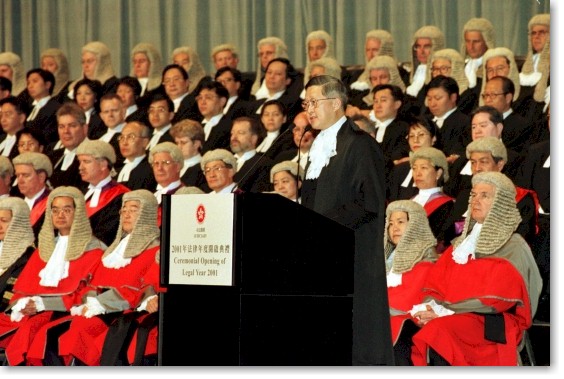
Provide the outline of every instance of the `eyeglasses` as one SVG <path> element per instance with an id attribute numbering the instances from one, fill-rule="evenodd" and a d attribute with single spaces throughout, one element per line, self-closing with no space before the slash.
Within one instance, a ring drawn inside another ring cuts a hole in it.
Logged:
<path id="1" fill-rule="evenodd" d="M 317 109 L 318 106 L 320 101 L 329 100 L 333 100 L 337 98 L 324 98 L 322 99 L 311 99 L 302 101 L 301 105 L 304 110 L 308 110 L 311 105 L 314 109 Z"/>
<path id="2" fill-rule="evenodd" d="M 139 136 L 134 134 L 122 135 L 124 134 L 120 135 L 117 137 L 118 142 L 134 142 L 139 138 L 149 138 L 144 136 Z"/>
<path id="3" fill-rule="evenodd" d="M 506 93 L 485 93 L 481 95 L 482 99 L 487 100 L 492 100 L 496 98 L 498 96 L 502 96 L 508 94 Z"/>
<path id="4" fill-rule="evenodd" d="M 451 68 L 451 66 L 443 66 L 439 67 L 433 67 L 432 66 L 431 71 L 433 74 L 438 73 L 444 74 L 448 73 Z"/>
<path id="5" fill-rule="evenodd" d="M 509 69 L 509 66 L 507 65 L 497 65 L 499 66 L 488 68 L 486 69 L 486 73 L 489 75 L 494 74 L 498 75 L 497 74 Z"/>
<path id="6" fill-rule="evenodd" d="M 219 97 L 216 95 L 199 95 L 195 98 L 197 102 L 205 100 L 208 101 L 212 101 Z"/>
<path id="7" fill-rule="evenodd" d="M 167 167 L 173 163 L 174 163 L 173 161 L 169 160 L 162 160 L 160 161 L 155 161 L 150 165 L 153 167 L 158 167 L 160 166 Z"/>
<path id="8" fill-rule="evenodd" d="M 528 34 L 533 37 L 539 36 L 540 37 L 541 37 L 549 33 L 545 30 L 540 30 L 538 31 L 532 31 Z"/>
<path id="9" fill-rule="evenodd" d="M 56 207 L 51 208 L 53 215 L 57 216 L 62 213 L 64 216 L 68 216 L 72 213 L 74 212 L 74 208 L 69 206 L 68 207 L 64 207 L 60 208 Z"/>
<path id="10" fill-rule="evenodd" d="M 150 107 L 148 111 L 149 114 L 154 114 L 165 113 L 169 111 L 166 108 L 162 107 Z"/>
<path id="11" fill-rule="evenodd" d="M 140 209 L 138 208 L 122 208 L 119 210 L 119 214 L 122 215 L 127 215 L 134 214 L 138 213 Z"/>
<path id="12" fill-rule="evenodd" d="M 410 134 L 406 136 L 406 139 L 411 140 L 418 140 L 422 139 L 427 136 L 429 136 L 430 135 L 422 132 L 420 133 L 414 134 Z"/>
<path id="13" fill-rule="evenodd" d="M 213 172 L 218 172 L 222 170 L 223 169 L 228 168 L 225 166 L 213 166 L 215 167 L 205 168 L 204 170 L 204 174 L 207 175 Z"/>

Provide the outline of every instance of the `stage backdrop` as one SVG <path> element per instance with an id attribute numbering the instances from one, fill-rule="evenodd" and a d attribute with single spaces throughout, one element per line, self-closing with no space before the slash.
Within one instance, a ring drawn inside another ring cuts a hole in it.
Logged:
<path id="1" fill-rule="evenodd" d="M 269 36 L 278 36 L 286 42 L 290 59 L 299 69 L 306 63 L 305 38 L 310 31 L 324 29 L 334 38 L 336 57 L 342 65 L 364 64 L 364 40 L 366 32 L 372 29 L 384 29 L 390 31 L 395 40 L 395 53 L 398 61 L 409 61 L 413 33 L 424 25 L 436 25 L 446 34 L 447 47 L 459 50 L 461 43 L 461 31 L 466 21 L 473 17 L 485 17 L 493 22 L 496 34 L 496 45 L 508 47 L 518 56 L 527 55 L 527 23 L 534 14 L 550 12 L 550 1 L 544 0 L 255 0 L 0 0 L 0 51 L 13 51 L 22 58 L 26 70 L 39 66 L 39 57 L 42 50 L 56 46 L 66 52 L 73 80 L 81 75 L 81 46 L 96 39 L 107 44 L 111 51 L 114 68 L 118 76 L 128 75 L 130 71 L 130 51 L 138 42 L 150 42 L 159 48 L 165 63 L 171 62 L 170 54 L 175 47 L 189 45 L 197 51 L 208 73 L 215 73 L 210 56 L 211 49 L 218 44 L 229 42 L 237 45 L 240 55 L 239 68 L 243 71 L 254 71 L 257 67 L 257 40 Z"/>

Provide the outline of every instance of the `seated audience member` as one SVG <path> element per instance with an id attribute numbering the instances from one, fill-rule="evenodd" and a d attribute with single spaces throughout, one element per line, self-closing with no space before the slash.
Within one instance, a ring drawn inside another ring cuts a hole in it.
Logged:
<path id="1" fill-rule="evenodd" d="M 100 115 L 100 105 L 102 86 L 100 82 L 96 80 L 91 80 L 86 78 L 76 82 L 74 93 L 74 102 L 78 104 L 84 111 L 86 118 L 86 122 L 88 125 L 88 139 L 97 139 L 106 133 L 107 128 Z M 54 148 L 55 149 L 60 148 L 60 139 L 58 143 Z"/>
<path id="2" fill-rule="evenodd" d="M 445 37 L 443 33 L 438 27 L 431 25 L 426 25 L 417 30 L 413 36 L 413 41 L 411 49 L 411 67 L 409 67 L 410 75 L 409 85 L 406 89 L 406 94 L 418 99 L 417 105 L 422 109 L 424 97 L 419 94 L 425 84 L 426 74 L 429 58 L 434 52 L 445 48 Z"/>
<path id="3" fill-rule="evenodd" d="M 502 115 L 493 107 L 487 105 L 478 107 L 474 112 L 470 114 L 471 122 L 471 142 L 483 137 L 495 137 L 502 140 L 502 132 L 504 127 Z M 470 161 L 465 156 L 461 156 L 451 163 L 449 170 L 450 178 L 449 182 L 445 184 L 444 191 L 451 196 L 456 197 L 462 190 L 471 188 L 471 179 L 472 173 Z M 502 172 L 513 180 L 522 162 L 522 157 L 513 150 L 506 148 L 508 161 L 503 165 Z"/>
<path id="4" fill-rule="evenodd" d="M 184 186 L 190 187 L 194 186 L 199 188 L 208 193 L 210 190 L 206 183 L 205 176 L 200 166 L 202 149 L 204 142 L 205 136 L 203 128 L 197 121 L 191 120 L 182 120 L 173 126 L 171 130 L 171 134 L 176 144 L 180 149 L 183 155 L 184 163 L 180 173 L 180 179 Z"/>
<path id="5" fill-rule="evenodd" d="M 0 199 L 11 196 L 10 192 L 12 188 L 12 180 L 14 176 L 14 168 L 11 161 L 8 158 L 0 156 Z"/>
<path id="6" fill-rule="evenodd" d="M 318 129 L 313 129 L 309 123 L 306 112 L 302 110 L 294 119 L 292 129 L 293 139 L 296 150 L 289 150 L 279 154 L 276 160 L 277 163 L 286 160 L 290 160 L 299 163 L 301 167 L 305 168 L 308 161 L 309 151 L 315 138 L 320 132 Z"/>
<path id="7" fill-rule="evenodd" d="M 25 152 L 35 152 L 44 153 L 47 145 L 42 133 L 24 128 L 16 134 L 16 145 L 18 149 L 18 153 L 21 154 Z"/>
<path id="8" fill-rule="evenodd" d="M 10 300 L 9 313 L 0 313 L 0 346 L 6 347 L 6 359 L 11 366 L 26 364 L 26 357 L 30 344 L 41 326 L 65 315 L 71 307 L 80 303 L 85 288 L 84 284 L 88 283 L 100 261 L 103 253 L 103 244 L 92 235 L 92 230 L 86 214 L 84 197 L 80 191 L 73 187 L 60 186 L 49 194 L 45 220 L 39 236 L 39 245 L 26 264 L 13 288 L 13 295 Z M 19 232 L 31 238 L 32 232 L 30 228 Z"/>
<path id="9" fill-rule="evenodd" d="M 141 86 L 136 78 L 127 76 L 120 79 L 117 87 L 116 94 L 121 98 L 123 106 L 126 110 L 125 115 L 125 122 L 134 121 L 141 121 L 144 123 L 149 124 L 147 109 L 150 100 L 153 95 L 151 94 L 140 100 Z M 141 105 L 142 101 L 144 105 Z"/>
<path id="10" fill-rule="evenodd" d="M 148 161 L 146 149 L 150 136 L 150 130 L 148 126 L 138 121 L 131 121 L 126 123 L 118 140 L 121 154 L 125 157 L 124 166 L 117 172 L 117 182 L 122 184 L 131 190 L 146 189 L 150 191 L 154 191 L 157 184 L 153 174 L 152 168 Z"/>
<path id="11" fill-rule="evenodd" d="M 260 114 L 266 101 L 271 100 L 278 100 L 283 103 L 287 110 L 287 116 L 290 121 L 301 111 L 301 99 L 299 95 L 303 86 L 303 75 L 297 71 L 287 58 L 274 58 L 268 64 L 266 70 L 264 82 L 266 90 L 265 96 L 259 97 L 254 101 L 250 103 L 249 114 Z M 298 87 L 301 89 L 296 93 L 293 89 Z"/>
<path id="12" fill-rule="evenodd" d="M 110 92 L 115 93 L 118 82 L 118 80 L 114 72 L 111 59 L 111 53 L 107 45 L 99 41 L 94 41 L 88 43 L 82 47 L 81 55 L 82 73 L 81 77 L 70 84 L 68 96 L 70 99 L 74 99 L 74 93 L 76 82 L 84 78 L 92 80 L 98 80 L 102 85 L 102 89 L 100 96 Z"/>
<path id="13" fill-rule="evenodd" d="M 158 144 L 164 142 L 175 142 L 170 134 L 170 128 L 172 128 L 172 122 L 174 119 L 174 105 L 170 99 L 165 95 L 157 94 L 151 98 L 151 102 L 148 109 L 149 117 L 149 123 L 153 129 L 153 133 L 149 142 L 146 148 L 147 151 L 149 151 Z"/>
<path id="14" fill-rule="evenodd" d="M 414 182 L 418 190 L 418 194 L 411 199 L 424 207 L 433 234 L 437 237 L 442 230 L 447 217 L 451 214 L 454 205 L 453 198 L 445 194 L 442 190 L 442 185 L 449 180 L 448 171 L 448 165 L 445 155 L 438 149 L 431 147 L 426 147 L 419 149 L 410 155 L 410 164 L 412 168 Z"/>
<path id="15" fill-rule="evenodd" d="M 61 104 L 66 101 L 68 93 L 68 89 L 71 82 L 70 77 L 69 66 L 67 58 L 64 52 L 58 48 L 49 48 L 41 52 L 40 59 L 40 66 L 41 68 L 50 72 L 55 76 L 55 84 L 52 95 Z"/>
<path id="16" fill-rule="evenodd" d="M 528 25 L 528 49 L 527 55 L 520 72 L 519 77 L 522 93 L 525 95 L 529 94 L 532 98 L 527 107 L 517 108 L 516 112 L 533 121 L 541 116 L 546 110 L 547 106 L 550 102 L 550 14 L 537 14 L 530 19 Z"/>
<path id="17" fill-rule="evenodd" d="M 481 172 L 502 172 L 504 166 L 507 161 L 507 150 L 498 137 L 482 137 L 469 144 L 466 149 L 466 156 L 470 162 L 472 177 Z M 538 214 L 538 200 L 536 192 L 517 187 L 515 200 L 520 214 L 521 220 L 517 227 L 516 232 L 520 234 L 528 243 L 532 243 L 536 234 Z M 467 217 L 465 204 L 466 205 L 470 196 L 471 188 L 467 188 L 461 190 L 456 197 L 455 205 L 449 217 L 445 222 L 442 234 L 439 238 L 448 245 L 453 238 L 462 232 L 462 225 Z"/>
<path id="18" fill-rule="evenodd" d="M 254 72 L 242 72 L 238 69 L 239 59 L 239 54 L 236 47 L 231 44 L 228 43 L 222 44 L 216 46 L 212 49 L 211 56 L 216 71 L 215 76 L 215 80 L 218 81 L 219 71 L 228 67 L 233 72 L 239 72 L 237 81 L 239 84 L 238 92 L 242 99 L 249 100 L 251 95 L 251 91 L 255 77 Z M 227 87 L 225 83 L 222 83 L 223 85 Z"/>
<path id="19" fill-rule="evenodd" d="M 116 160 L 114 166 L 116 170 L 122 169 L 124 162 L 124 158 L 121 153 L 118 139 L 121 134 L 122 130 L 125 125 L 125 115 L 126 109 L 120 97 L 114 93 L 110 93 L 103 95 L 100 101 L 100 114 L 106 128 L 105 133 L 97 139 L 111 145 L 116 154 Z"/>
<path id="20" fill-rule="evenodd" d="M 125 185 L 117 183 L 111 176 L 115 174 L 114 167 L 116 156 L 115 152 L 111 145 L 100 140 L 89 141 L 89 140 L 82 143 L 77 149 L 76 153 L 79 164 L 79 171 L 81 179 L 85 182 L 87 186 L 84 190 L 85 194 L 86 208 L 87 215 L 90 221 L 94 235 L 108 246 L 113 240 L 119 227 L 119 211 L 123 194 L 130 191 Z"/>
<path id="21" fill-rule="evenodd" d="M 141 87 L 139 98 L 149 98 L 151 94 L 159 90 L 161 85 L 161 75 L 163 67 L 161 54 L 155 46 L 149 43 L 139 43 L 131 50 L 131 63 L 132 61 L 130 76 L 136 78 Z M 145 106 L 146 102 L 141 99 L 141 106 Z"/>
<path id="22" fill-rule="evenodd" d="M 35 249 L 35 240 L 30 223 L 30 215 L 29 208 L 22 199 L 11 197 L 6 198 L 2 197 L 0 200 L 0 306 L 0 312 L 4 313 L 7 309 L 11 297 L 13 293 L 13 287 L 18 277 Z"/>
<path id="23" fill-rule="evenodd" d="M 518 361 L 518 348 L 524 333 L 532 324 L 532 320 L 537 308 L 542 282 L 539 272 L 529 247 L 523 238 L 515 232 L 521 219 L 515 203 L 515 186 L 506 176 L 498 172 L 484 172 L 475 175 L 472 180 L 472 195 L 468 210 L 469 216 L 466 221 L 462 235 L 439 259 L 428 273 L 424 288 L 425 297 L 422 303 L 414 306 L 411 312 L 413 319 L 421 328 L 412 338 L 413 346 L 411 357 L 414 365 L 427 365 L 516 366 Z"/>
<path id="24" fill-rule="evenodd" d="M 0 124 L 4 134 L 0 135 L 0 155 L 12 159 L 19 154 L 17 143 L 17 133 L 25 129 L 25 123 L 26 117 L 25 112 L 20 103 L 15 97 L 10 96 L 4 99 L 0 100 Z M 27 129 L 36 131 L 38 129 Z"/>
<path id="25" fill-rule="evenodd" d="M 29 100 L 29 95 L 26 90 L 26 76 L 23 63 L 18 55 L 9 51 L 0 52 L 0 76 L 10 80 L 11 84 L 11 94 L 23 100 L 23 104 L 31 105 L 31 101 L 27 102 L 26 100 Z"/>
<path id="26" fill-rule="evenodd" d="M 457 104 L 458 109 L 465 114 L 471 113 L 478 104 L 478 94 L 470 89 L 468 79 L 464 71 L 464 67 L 465 63 L 463 58 L 458 51 L 451 49 L 442 49 L 433 53 L 429 59 L 426 83 L 429 83 L 432 78 L 441 75 L 455 79 L 459 88 L 459 98 Z"/>
<path id="27" fill-rule="evenodd" d="M 264 79 L 268 64 L 272 59 L 279 58 L 284 58 L 288 59 L 287 48 L 286 44 L 279 37 L 266 37 L 261 39 L 257 43 L 257 50 L 258 64 L 254 82 L 251 89 L 251 95 L 255 96 L 256 99 L 260 99 L 266 97 L 268 93 Z"/>
<path id="28" fill-rule="evenodd" d="M 356 88 L 363 88 L 358 90 L 351 90 L 351 97 L 347 106 L 346 112 L 349 117 L 360 113 L 366 116 L 373 110 L 374 88 L 381 85 L 393 85 L 399 88 L 404 95 L 405 91 L 405 85 L 400 76 L 397 63 L 394 58 L 384 55 L 375 57 L 366 64 L 363 75 L 358 80 L 364 80 L 364 86 L 356 85 Z M 412 99 L 410 103 L 414 102 Z"/>
<path id="29" fill-rule="evenodd" d="M 340 79 L 342 73 L 342 69 L 336 59 L 329 57 L 323 57 L 309 63 L 306 67 L 304 76 L 308 76 L 310 78 L 321 75 L 329 75 Z M 300 95 L 301 100 L 305 97 L 305 89 L 303 89 Z M 304 85 L 308 82 L 304 77 Z"/>
<path id="30" fill-rule="evenodd" d="M 239 70 L 229 67 L 223 67 L 218 69 L 215 75 L 215 81 L 220 83 L 227 89 L 229 97 L 222 111 L 226 119 L 232 120 L 238 117 L 247 115 L 247 111 L 249 107 L 249 99 L 244 97 L 241 95 L 242 89 L 242 74 Z"/>
<path id="31" fill-rule="evenodd" d="M 56 98 L 51 97 L 55 83 L 55 79 L 52 73 L 40 68 L 29 70 L 26 75 L 27 83 L 27 90 L 33 101 L 31 110 L 26 120 L 26 127 L 32 129 L 40 130 L 44 135 L 46 140 L 50 143 L 57 142 L 57 124 L 56 113 L 61 105 Z"/>
<path id="32" fill-rule="evenodd" d="M 53 171 L 51 162 L 47 156 L 41 153 L 33 152 L 26 152 L 17 156 L 13 161 L 15 175 L 19 192 L 30 210 L 30 222 L 37 242 L 38 235 L 44 222 L 48 196 L 51 190 L 48 184 Z"/>
<path id="33" fill-rule="evenodd" d="M 426 88 L 426 104 L 433 118 L 433 122 L 438 126 L 437 144 L 437 148 L 443 151 L 447 157 L 449 163 L 453 161 L 464 152 L 464 143 L 463 136 L 470 127 L 470 117 L 458 109 L 459 95 L 459 88 L 455 79 L 439 75 L 431 80 Z"/>
<path id="34" fill-rule="evenodd" d="M 76 103 L 68 102 L 61 106 L 57 112 L 58 129 L 58 133 L 62 148 L 51 151 L 47 153 L 53 166 L 53 174 L 50 179 L 50 181 L 53 187 L 64 186 L 73 186 L 81 189 L 85 186 L 79 175 L 79 163 L 76 157 L 76 150 L 79 145 L 87 139 L 88 127 L 86 120 L 84 111 Z"/>
<path id="35" fill-rule="evenodd" d="M 186 72 L 189 78 L 188 93 L 195 96 L 201 86 L 213 80 L 206 72 L 197 52 L 191 46 L 183 46 L 174 49 L 172 53 L 172 63 L 181 66 Z"/>
<path id="36" fill-rule="evenodd" d="M 465 66 L 464 70 L 469 83 L 469 87 L 474 93 L 478 100 L 483 78 L 483 65 L 484 63 L 483 56 L 487 50 L 495 47 L 495 36 L 493 24 L 487 18 L 471 18 L 465 24 L 463 28 L 461 47 L 461 54 L 465 62 Z"/>
<path id="37" fill-rule="evenodd" d="M 305 174 L 303 168 L 299 167 L 298 163 L 291 161 L 284 161 L 274 165 L 270 171 L 270 181 L 273 186 L 273 191 L 291 200 L 299 203 L 300 199 L 299 195 L 302 182 Z"/>
<path id="38" fill-rule="evenodd" d="M 159 205 L 158 216 L 158 225 L 160 228 L 162 213 L 162 195 L 169 194 L 173 194 L 180 188 L 184 186 L 180 179 L 180 173 L 184 164 L 184 160 L 181 149 L 175 143 L 169 142 L 163 142 L 155 146 L 149 153 L 149 163 L 153 169 L 153 175 L 157 183 L 156 190 L 154 194 Z"/>
<path id="39" fill-rule="evenodd" d="M 306 68 L 310 66 L 311 63 L 323 58 L 335 58 L 333 38 L 324 30 L 316 30 L 309 33 L 306 37 L 305 43 L 306 53 Z M 306 69 L 304 73 L 304 78 L 303 82 L 307 83 L 311 77 L 310 72 Z M 341 73 L 339 72 L 337 76 L 332 75 L 338 79 L 341 79 Z"/>
<path id="40" fill-rule="evenodd" d="M 297 149 L 294 144 L 292 135 L 288 131 L 287 116 L 286 109 L 283 103 L 278 100 L 267 100 L 261 108 L 260 121 L 266 132 L 266 136 L 256 149 L 257 153 L 262 153 L 272 160 L 276 160 L 279 155 L 288 151 L 297 152 Z"/>
<path id="41" fill-rule="evenodd" d="M 237 188 L 245 192 L 264 192 L 269 190 L 270 186 L 268 176 L 273 163 L 271 159 L 256 152 L 256 147 L 261 143 L 265 136 L 266 132 L 257 119 L 248 117 L 242 117 L 233 121 L 233 125 L 231 131 L 230 147 L 235 156 L 237 163 L 234 167 L 235 171 L 234 179 L 237 183 Z"/>
<path id="42" fill-rule="evenodd" d="M 404 352 L 410 352 L 411 337 L 419 329 L 405 320 L 410 318 L 409 312 L 415 304 L 421 303 L 423 299 L 422 291 L 427 274 L 437 259 L 436 240 L 430 228 L 426 213 L 422 206 L 410 200 L 397 200 L 387 205 L 384 244 L 384 250 L 386 261 L 387 285 L 393 346 L 396 366 L 412 366 L 411 358 Z"/>
<path id="43" fill-rule="evenodd" d="M 80 303 L 72 307 L 69 316 L 45 325 L 38 332 L 30 348 L 27 359 L 34 364 L 62 365 L 64 363 L 76 365 L 99 365 L 104 343 L 104 338 L 108 332 L 109 325 L 129 310 L 133 310 L 138 307 L 143 296 L 144 277 L 149 268 L 154 264 L 155 256 L 160 248 L 159 229 L 156 224 L 158 203 L 152 193 L 146 190 L 137 190 L 125 193 L 120 211 L 119 228 L 114 240 L 101 257 L 101 261 L 94 272 Z"/>
<path id="44" fill-rule="evenodd" d="M 481 95 L 484 100 L 484 104 L 494 107 L 497 111 L 503 115 L 503 129 L 501 137 L 507 147 L 516 151 L 521 151 L 530 144 L 538 141 L 532 141 L 532 136 L 537 135 L 532 129 L 532 124 L 527 121 L 524 117 L 513 111 L 513 103 L 515 88 L 512 81 L 506 77 L 500 76 L 489 79 L 485 84 L 483 93 Z"/>
<path id="45" fill-rule="evenodd" d="M 388 178 L 387 199 L 391 201 L 410 198 L 418 194 L 418 190 L 414 181 L 410 161 L 410 157 L 407 156 L 393 161 L 394 166 L 390 172 Z M 406 138 L 410 148 L 410 154 L 413 154 L 421 148 L 434 146 L 437 139 L 437 129 L 436 125 L 426 118 L 420 117 L 415 117 L 408 120 L 409 130 Z"/>
<path id="46" fill-rule="evenodd" d="M 218 148 L 228 148 L 229 136 L 232 121 L 223 114 L 223 109 L 228 99 L 229 95 L 225 87 L 220 82 L 211 82 L 201 86 L 196 98 L 198 108 L 203 117 L 201 123 L 204 129 L 205 137 L 205 141 L 202 147 L 202 152 L 206 152 Z"/>
<path id="47" fill-rule="evenodd" d="M 236 188 L 237 183 L 234 182 L 234 177 L 236 170 L 237 160 L 233 154 L 227 150 L 223 149 L 215 149 L 205 153 L 200 164 L 201 168 L 205 175 L 208 186 L 212 190 L 210 194 L 235 193 L 242 192 Z"/>

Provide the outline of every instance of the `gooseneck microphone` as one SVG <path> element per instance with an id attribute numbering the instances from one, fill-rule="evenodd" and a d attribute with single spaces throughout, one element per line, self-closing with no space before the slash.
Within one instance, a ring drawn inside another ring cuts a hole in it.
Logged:
<path id="1" fill-rule="evenodd" d="M 305 134 L 311 130 L 312 130 L 312 126 L 309 124 L 305 126 L 305 127 L 301 137 L 300 138 L 298 146 L 298 154 L 297 161 L 298 165 L 297 170 L 297 180 L 299 180 L 300 168 L 300 162 L 301 148 L 300 150 L 302 139 L 304 138 Z M 296 202 L 300 201 L 299 200 L 299 188 L 296 192 Z M 304 181 L 305 179 L 305 175 L 307 171 L 306 167 L 304 167 Z"/>

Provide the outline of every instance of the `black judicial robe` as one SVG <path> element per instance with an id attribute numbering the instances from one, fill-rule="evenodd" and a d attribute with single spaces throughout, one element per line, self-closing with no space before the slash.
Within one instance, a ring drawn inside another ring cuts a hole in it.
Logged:
<path id="1" fill-rule="evenodd" d="M 384 233 L 385 211 L 384 157 L 380 147 L 375 140 L 355 125 L 352 120 L 347 119 L 337 134 L 337 153 L 323 169 L 316 180 L 305 180 L 302 189 L 302 204 L 307 207 L 354 230 L 355 234 L 355 253 L 353 315 L 353 348 L 352 360 L 354 365 L 393 365 L 394 361 L 393 357 L 387 293 L 385 263 L 382 239 Z"/>

